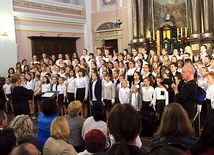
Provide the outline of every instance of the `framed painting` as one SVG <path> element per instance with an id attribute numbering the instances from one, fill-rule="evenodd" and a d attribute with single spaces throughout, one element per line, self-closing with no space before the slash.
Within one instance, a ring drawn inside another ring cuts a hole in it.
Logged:
<path id="1" fill-rule="evenodd" d="M 183 28 L 188 26 L 187 19 L 187 0 L 154 0 L 154 23 L 155 29 L 159 29 L 161 24 L 167 20 L 165 19 L 167 19 L 173 22 L 174 25 L 178 28 Z"/>

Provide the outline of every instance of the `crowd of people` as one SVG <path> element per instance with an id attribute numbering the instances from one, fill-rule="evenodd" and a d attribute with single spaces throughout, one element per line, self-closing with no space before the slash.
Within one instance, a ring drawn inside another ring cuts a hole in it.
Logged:
<path id="1" fill-rule="evenodd" d="M 116 50 L 103 49 L 97 49 L 96 54 L 92 53 L 88 53 L 87 49 L 83 49 L 81 57 L 75 51 L 70 58 L 70 54 L 58 54 L 58 59 L 53 55 L 49 57 L 43 52 L 42 59 L 38 60 L 35 54 L 30 63 L 25 59 L 16 63 L 16 68 L 8 68 L 8 77 L 5 77 L 5 83 L 3 87 L 5 100 L 5 113 L 1 114 L 4 119 L 6 114 L 10 109 L 16 116 L 9 126 L 11 130 L 15 135 L 16 141 L 13 146 L 21 145 L 12 152 L 18 152 L 33 145 L 35 150 L 44 154 L 87 154 L 101 152 L 97 154 L 147 154 L 141 150 L 142 144 L 140 140 L 141 128 L 146 128 L 141 122 L 140 113 L 148 112 L 154 113 L 159 125 L 158 129 L 154 134 L 154 140 L 151 146 L 152 147 L 151 154 L 158 153 L 159 147 L 167 145 L 166 150 L 170 150 L 176 147 L 187 153 L 199 154 L 206 151 L 211 152 L 214 150 L 211 144 L 213 141 L 212 131 L 214 127 L 208 118 L 213 117 L 214 101 L 213 95 L 214 91 L 214 55 L 208 55 L 206 45 L 202 45 L 199 54 L 193 54 L 190 46 L 186 46 L 182 54 L 179 49 L 173 49 L 173 55 L 168 55 L 167 50 L 163 48 L 159 57 L 154 49 L 148 51 L 144 48 L 139 49 L 134 49 L 130 52 L 125 48 L 121 53 Z M 207 130 L 206 134 L 202 134 L 199 140 L 194 139 L 195 132 L 191 125 L 195 120 L 196 112 L 202 113 L 203 130 Z M 38 134 L 34 138 L 32 127 L 33 124 L 29 116 L 38 114 Z M 203 104 L 197 104 L 198 85 L 207 93 Z M 43 95 L 48 92 L 57 92 L 57 95 L 51 98 L 44 98 Z M 204 136 L 209 136 L 210 142 L 205 144 Z M 211 130 L 204 126 L 210 126 Z M 0 120 L 2 125 L 4 120 Z M 26 146 L 26 142 L 31 144 Z M 94 146 L 95 143 L 99 147 Z"/>

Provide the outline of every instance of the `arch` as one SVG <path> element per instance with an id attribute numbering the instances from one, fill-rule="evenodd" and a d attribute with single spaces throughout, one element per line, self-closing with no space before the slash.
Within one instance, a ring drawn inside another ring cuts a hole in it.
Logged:
<path id="1" fill-rule="evenodd" d="M 96 32 L 104 31 L 117 30 L 121 30 L 121 28 L 117 25 L 115 24 L 115 20 L 109 19 L 110 20 L 105 20 L 100 22 L 94 27 L 93 31 Z"/>

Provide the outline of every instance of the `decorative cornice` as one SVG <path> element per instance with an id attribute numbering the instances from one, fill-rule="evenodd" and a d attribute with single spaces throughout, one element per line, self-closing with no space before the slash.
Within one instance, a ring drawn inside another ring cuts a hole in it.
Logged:
<path id="1" fill-rule="evenodd" d="M 64 33 L 62 32 L 66 33 L 64 32 L 75 33 L 73 32 L 78 33 L 84 33 L 84 27 L 81 29 L 65 28 L 48 27 L 42 26 L 34 26 L 24 25 L 20 25 L 16 24 L 15 27 L 16 30 L 20 30 L 33 31 L 48 32 L 60 32 Z"/>
<path id="2" fill-rule="evenodd" d="M 14 11 L 13 13 L 15 18 L 19 19 L 30 20 L 44 21 L 48 22 L 47 21 L 55 22 L 70 23 L 81 24 L 85 24 L 86 22 L 86 20 L 82 19 L 71 18 L 61 17 L 48 15 L 44 15 L 32 13 L 27 13 Z"/>

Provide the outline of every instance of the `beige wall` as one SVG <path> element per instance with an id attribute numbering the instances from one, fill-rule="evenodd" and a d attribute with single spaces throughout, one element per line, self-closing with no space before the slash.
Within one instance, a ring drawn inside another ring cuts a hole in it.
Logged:
<path id="1" fill-rule="evenodd" d="M 122 20 L 123 24 L 121 25 L 122 31 L 122 43 L 120 48 L 122 49 L 126 48 L 130 49 L 129 45 L 128 45 L 130 42 L 130 29 L 131 29 L 128 25 L 130 15 L 129 17 L 129 0 L 121 0 L 120 3 L 122 2 L 121 7 L 119 6 L 112 5 L 112 7 L 110 6 L 106 6 L 108 7 L 107 9 L 103 9 L 97 10 L 99 3 L 98 5 L 97 0 L 94 0 L 92 4 L 92 16 L 91 14 L 92 20 L 92 28 L 94 29 L 96 25 L 104 21 L 110 21 L 108 20 L 116 21 L 118 15 L 121 20 Z M 97 46 L 96 45 L 96 32 L 93 31 L 93 47 Z M 119 11 L 116 10 L 118 9 Z M 118 51 L 121 52 L 123 51 Z M 104 37 L 103 39 L 105 39 Z M 101 3 L 101 0 L 100 1 Z"/>

